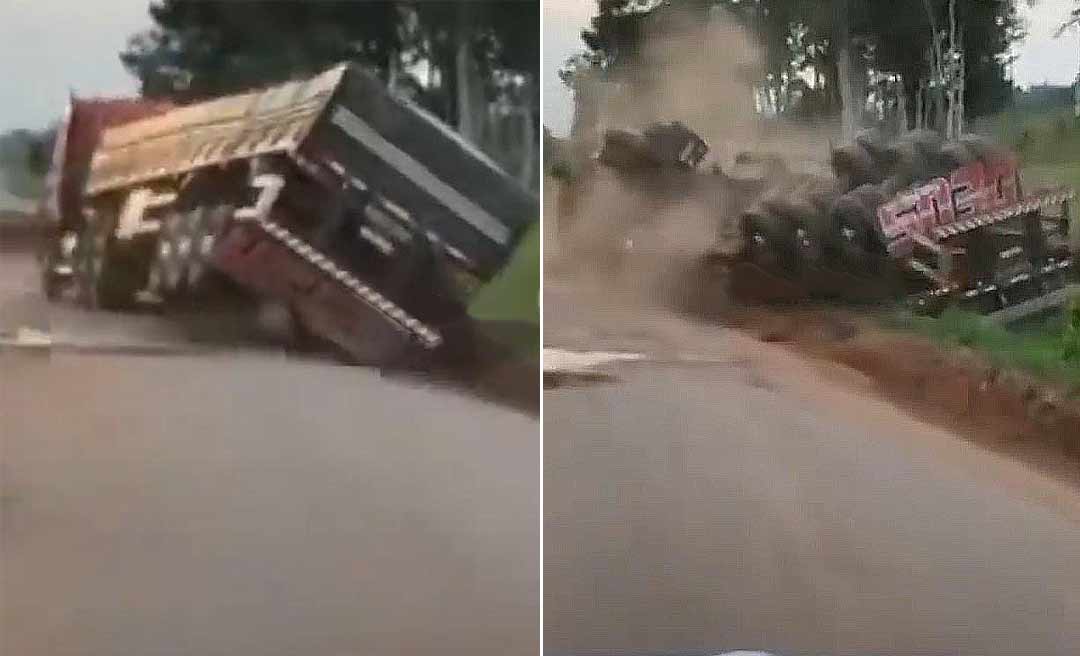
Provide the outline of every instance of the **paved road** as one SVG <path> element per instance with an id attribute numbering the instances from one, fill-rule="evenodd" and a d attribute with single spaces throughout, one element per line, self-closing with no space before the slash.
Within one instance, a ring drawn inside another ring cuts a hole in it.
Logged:
<path id="1" fill-rule="evenodd" d="M 369 370 L 296 360 L 257 351 L 159 356 L 41 353 L 0 349 L 0 654 L 97 656 L 282 654 L 534 654 L 539 650 L 540 494 L 538 423 L 535 418 L 449 391 L 384 379 Z M 86 316 L 61 323 L 74 330 L 109 334 Z M 20 292 L 6 310 L 32 306 L 10 275 L 7 290 Z"/>
<path id="2" fill-rule="evenodd" d="M 551 653 L 603 650 L 611 652 L 767 648 L 783 653 L 1074 654 L 1080 646 L 1080 503 L 1076 493 L 1023 467 L 917 421 L 859 391 L 868 384 L 855 375 L 804 362 L 786 352 L 733 333 L 677 321 L 655 322 L 639 311 L 631 317 L 613 310 L 588 327 L 576 316 L 548 334 L 552 346 L 615 349 L 622 343 L 661 361 L 616 363 L 605 367 L 619 382 L 545 391 L 545 649 Z M 674 362 L 699 348 L 700 363 Z"/>

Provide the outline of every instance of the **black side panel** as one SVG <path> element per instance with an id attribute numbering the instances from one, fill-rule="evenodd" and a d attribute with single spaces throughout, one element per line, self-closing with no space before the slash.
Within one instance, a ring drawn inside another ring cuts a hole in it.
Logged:
<path id="1" fill-rule="evenodd" d="M 303 146 L 315 156 L 334 159 L 365 184 L 409 212 L 415 220 L 473 260 L 482 276 L 492 276 L 509 256 L 524 228 L 539 217 L 539 200 L 450 129 L 410 105 L 388 94 L 382 82 L 358 69 L 348 69 L 340 89 Z"/>

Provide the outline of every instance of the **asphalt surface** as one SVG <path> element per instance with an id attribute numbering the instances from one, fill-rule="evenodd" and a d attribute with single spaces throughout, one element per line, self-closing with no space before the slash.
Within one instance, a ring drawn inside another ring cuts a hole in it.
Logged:
<path id="1" fill-rule="evenodd" d="M 645 359 L 596 365 L 609 382 L 569 384 L 545 392 L 545 650 L 549 653 L 713 653 L 740 648 L 795 654 L 1076 654 L 1080 641 L 1080 497 L 1070 488 L 913 418 L 873 396 L 869 382 L 848 371 L 804 361 L 776 346 L 762 344 L 740 333 L 690 323 L 664 314 L 619 308 L 619 297 L 589 298 L 561 292 L 549 283 L 545 296 L 546 344 L 565 349 L 631 350 Z"/>
<path id="2" fill-rule="evenodd" d="M 255 348 L 192 350 L 178 342 L 169 356 L 0 348 L 0 653 L 13 655 L 328 654 L 410 653 L 536 654 L 540 637 L 540 516 L 539 427 L 537 418 L 436 386 L 382 377 L 372 370 L 295 359 Z M 63 335 L 108 337 L 111 343 L 169 340 L 169 327 L 154 317 L 97 316 L 41 305 L 33 296 L 26 262 L 5 255 L 0 265 L 0 313 L 7 328 L 24 323 Z"/>

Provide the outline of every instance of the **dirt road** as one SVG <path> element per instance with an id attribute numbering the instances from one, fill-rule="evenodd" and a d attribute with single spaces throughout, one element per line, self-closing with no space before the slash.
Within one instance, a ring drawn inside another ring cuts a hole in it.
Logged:
<path id="1" fill-rule="evenodd" d="M 551 347 L 634 351 L 646 359 L 606 365 L 616 382 L 545 391 L 545 646 L 548 653 L 713 652 L 756 647 L 782 653 L 1062 654 L 1074 651 L 1080 640 L 1080 499 L 1074 490 L 915 419 L 872 396 L 870 382 L 842 369 L 804 361 L 791 353 L 732 331 L 690 323 L 662 312 L 624 306 L 616 293 L 589 295 L 548 282 L 545 294 L 546 343 Z"/>
<path id="2" fill-rule="evenodd" d="M 0 351 L 0 654 L 132 655 L 143 654 L 340 654 L 403 653 L 535 654 L 539 648 L 539 444 L 536 418 L 442 389 L 388 380 L 369 370 L 293 359 L 256 349 L 150 356 Z M 74 312 L 41 313 L 9 258 L 4 260 L 0 312 L 8 323 L 45 319 L 58 332 L 165 340 L 168 328 L 154 319 L 96 318 Z"/>

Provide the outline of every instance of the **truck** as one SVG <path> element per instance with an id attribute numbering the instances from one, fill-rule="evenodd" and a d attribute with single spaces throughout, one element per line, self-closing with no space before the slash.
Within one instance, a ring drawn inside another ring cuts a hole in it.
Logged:
<path id="1" fill-rule="evenodd" d="M 537 198 L 460 135 L 414 103 L 391 92 L 378 77 L 353 63 L 343 63 L 312 77 L 187 105 L 140 100 L 72 101 L 58 136 L 43 206 L 55 225 L 43 276 L 47 294 L 56 298 L 67 284 L 78 302 L 93 309 L 124 310 L 146 303 L 187 308 L 237 297 L 269 299 L 287 309 L 298 333 L 310 336 L 357 363 L 387 364 L 460 346 L 468 294 L 498 273 L 539 211 Z"/>
<path id="2" fill-rule="evenodd" d="M 858 300 L 902 300 L 917 312 L 936 315 L 951 305 L 1008 322 L 1061 304 L 1067 300 L 1077 244 L 1068 208 L 1074 192 L 1064 187 L 1028 191 L 1023 184 L 1019 160 L 1011 151 L 982 137 L 966 136 L 948 143 L 929 130 L 913 131 L 890 141 L 871 131 L 860 133 L 853 143 L 831 150 L 828 173 L 794 171 L 776 154 L 743 152 L 726 171 L 717 164 L 702 167 L 709 145 L 685 125 L 675 122 L 654 124 L 642 130 L 608 129 L 595 159 L 597 166 L 614 172 L 624 185 L 647 189 L 663 203 L 679 202 L 695 195 L 710 212 L 716 236 L 703 255 L 713 271 L 719 264 L 742 290 L 752 289 L 770 300 L 816 296 Z"/>

